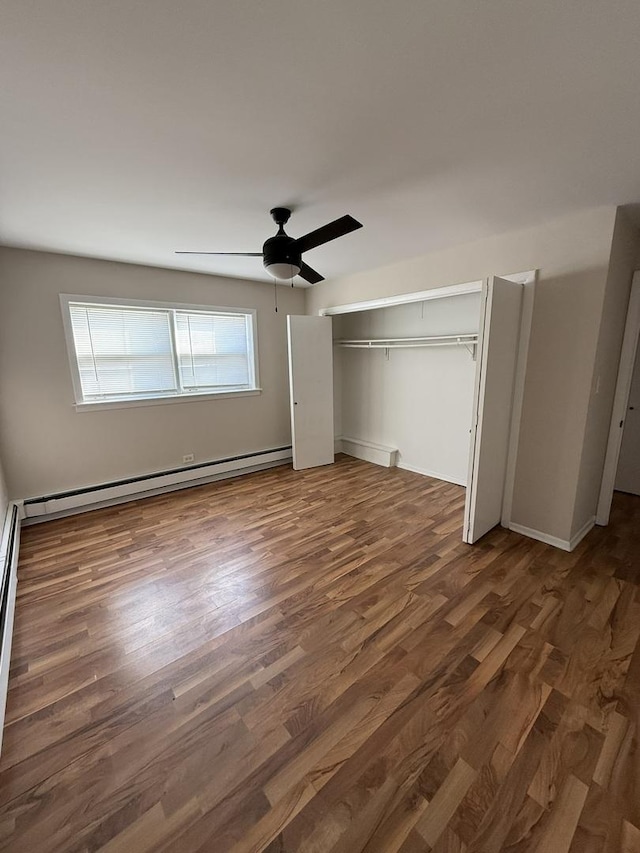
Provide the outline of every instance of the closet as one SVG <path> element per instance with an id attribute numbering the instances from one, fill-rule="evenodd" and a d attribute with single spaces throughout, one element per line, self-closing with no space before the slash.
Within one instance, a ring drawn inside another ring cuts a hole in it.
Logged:
<path id="1" fill-rule="evenodd" d="M 481 295 L 477 292 L 462 296 L 374 309 L 335 317 L 333 321 L 335 376 L 334 404 L 336 436 L 348 445 L 347 451 L 367 458 L 367 444 L 385 446 L 395 454 L 394 463 L 400 467 L 462 485 L 467 485 L 469 436 L 472 409 Z"/>
<path id="2" fill-rule="evenodd" d="M 521 335 L 524 282 L 493 277 L 489 280 L 389 299 L 328 309 L 322 317 L 289 317 L 289 346 L 294 467 L 305 468 L 310 446 L 317 448 L 315 464 L 330 464 L 334 458 L 329 436 L 338 450 L 384 465 L 393 465 L 467 487 L 463 541 L 473 543 L 502 520 L 505 501 L 509 498 L 519 413 L 518 381 L 524 369 L 526 342 Z"/>

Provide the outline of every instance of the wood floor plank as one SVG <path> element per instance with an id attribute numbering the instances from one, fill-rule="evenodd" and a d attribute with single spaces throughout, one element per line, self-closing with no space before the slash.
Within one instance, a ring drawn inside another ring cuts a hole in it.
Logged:
<path id="1" fill-rule="evenodd" d="M 496 527 L 473 548 L 461 542 L 464 488 L 418 475 L 340 456 L 335 466 L 299 472 L 280 468 L 24 528 L 21 543 L 17 607 L 3 751 L 0 760 L 0 849 L 20 853 L 87 853 L 97 850 L 241 853 L 640 853 L 640 772 L 637 737 L 640 725 L 640 498 L 616 493 L 610 528 L 593 530 L 572 554 Z"/>

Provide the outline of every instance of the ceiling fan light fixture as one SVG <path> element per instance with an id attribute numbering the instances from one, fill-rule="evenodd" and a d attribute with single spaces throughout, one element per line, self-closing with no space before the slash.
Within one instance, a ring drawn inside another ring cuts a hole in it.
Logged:
<path id="1" fill-rule="evenodd" d="M 276 262 L 265 266 L 265 268 L 272 277 L 278 280 L 289 281 L 300 273 L 301 267 L 292 263 L 280 263 Z"/>

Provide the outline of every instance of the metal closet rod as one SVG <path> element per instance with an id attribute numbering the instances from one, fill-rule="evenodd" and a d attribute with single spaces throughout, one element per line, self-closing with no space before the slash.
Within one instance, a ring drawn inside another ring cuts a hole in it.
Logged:
<path id="1" fill-rule="evenodd" d="M 478 333 L 464 333 L 466 334 L 409 337 L 397 338 L 363 339 L 337 339 L 334 344 L 348 348 L 381 348 L 385 349 L 430 346 L 473 345 L 477 344 Z"/>

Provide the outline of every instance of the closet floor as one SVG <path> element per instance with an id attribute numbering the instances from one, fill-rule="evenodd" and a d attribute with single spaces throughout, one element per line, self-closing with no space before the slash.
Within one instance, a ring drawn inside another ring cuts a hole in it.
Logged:
<path id="1" fill-rule="evenodd" d="M 299 472 L 284 467 L 23 529 L 11 678 L 0 772 L 0 849 L 33 853 L 49 851 L 319 851 L 550 852 L 640 851 L 640 763 L 636 731 L 640 716 L 640 498 L 616 494 L 610 528 L 593 530 L 572 554 L 497 528 L 472 548 L 461 543 L 464 489 L 422 476 L 341 457 L 335 466 Z"/>

